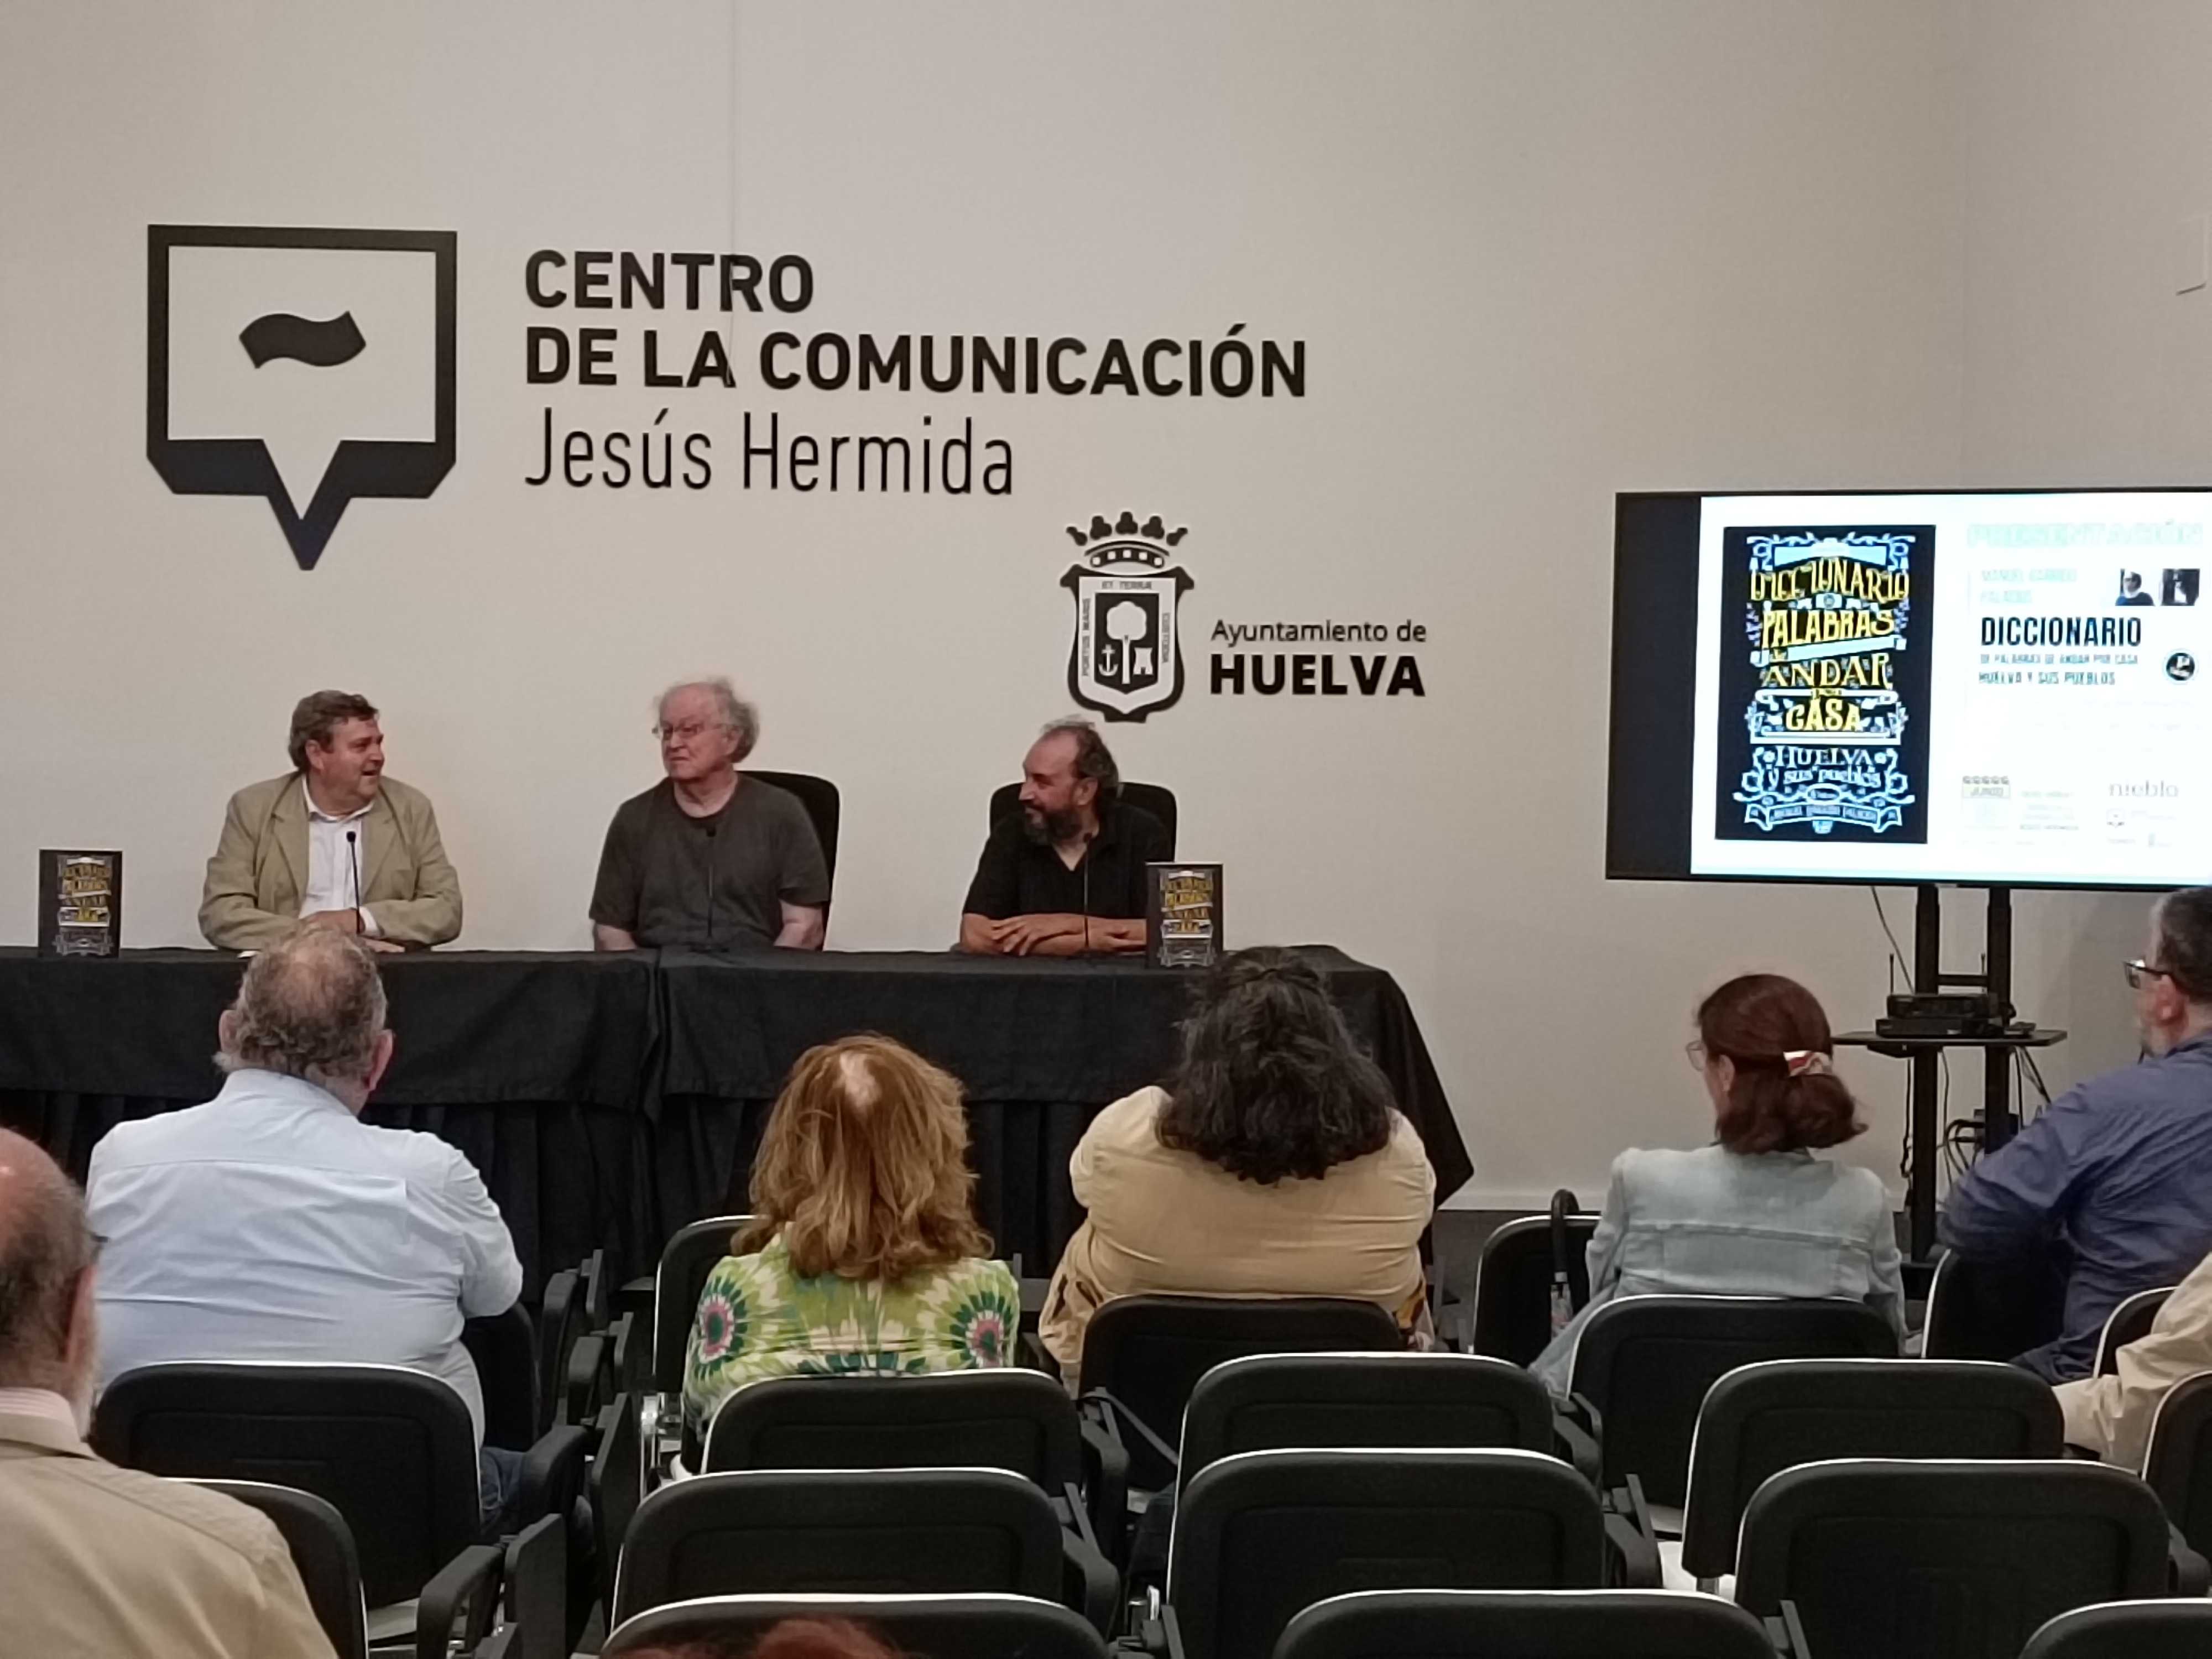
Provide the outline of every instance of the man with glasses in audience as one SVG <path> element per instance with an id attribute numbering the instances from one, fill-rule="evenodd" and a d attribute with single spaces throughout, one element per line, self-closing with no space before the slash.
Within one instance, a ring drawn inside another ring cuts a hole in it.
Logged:
<path id="1" fill-rule="evenodd" d="M 661 946 L 714 951 L 768 945 L 820 949 L 830 890 L 822 849 L 805 807 L 791 793 L 736 769 L 758 741 L 759 714 L 722 678 L 677 684 L 661 697 L 654 731 L 666 776 L 660 783 L 620 805 L 607 832 L 589 911 L 596 948 L 611 951 Z"/>
<path id="2" fill-rule="evenodd" d="M 2066 1277 L 2065 1305 L 2060 1335 L 2015 1360 L 2055 1384 L 2088 1376 L 2104 1322 L 2119 1302 L 2137 1291 L 2176 1284 L 2212 1251 L 2212 887 L 2166 894 L 2154 908 L 2147 952 L 2124 964 L 2146 1054 L 2139 1064 L 2081 1083 L 2058 1100 L 2005 1146 L 1978 1160 L 1951 1193 L 1941 1218 L 1939 1240 L 1965 1257 L 2006 1268 L 2043 1251 L 2053 1256 Z"/>
<path id="3" fill-rule="evenodd" d="M 165 1659 L 229 1659 L 248 1654 L 275 1659 L 330 1659 L 331 1646 L 316 1621 L 291 1556 L 272 1522 L 242 1504 L 185 1481 L 167 1480 L 106 1463 L 85 1443 L 98 1371 L 94 1245 L 82 1194 L 42 1150 L 21 1136 L 0 1129 L 0 1559 L 7 1595 L 0 1653 L 27 1655 L 163 1655 Z"/>

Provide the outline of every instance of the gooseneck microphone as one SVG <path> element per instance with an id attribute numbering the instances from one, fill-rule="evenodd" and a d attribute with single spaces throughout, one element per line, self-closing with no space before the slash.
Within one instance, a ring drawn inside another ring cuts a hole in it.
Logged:
<path id="1" fill-rule="evenodd" d="M 709 821 L 705 827 L 707 843 L 707 908 L 706 927 L 708 945 L 710 950 L 714 945 L 714 914 L 717 878 L 716 851 L 715 844 L 719 821 Z"/>
<path id="2" fill-rule="evenodd" d="M 360 932 L 362 900 L 360 866 L 358 856 L 358 832 L 350 827 L 345 831 L 353 889 L 353 907 L 356 919 L 356 930 Z"/>

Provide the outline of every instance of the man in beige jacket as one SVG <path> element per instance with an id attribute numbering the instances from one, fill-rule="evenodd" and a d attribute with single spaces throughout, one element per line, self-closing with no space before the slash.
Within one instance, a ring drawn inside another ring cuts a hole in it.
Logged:
<path id="1" fill-rule="evenodd" d="M 2094 1452 L 2106 1462 L 2139 1472 L 2143 1466 L 2151 1428 L 2161 1401 L 2175 1385 L 2200 1372 L 2212 1371 L 2212 1257 L 2196 1267 L 2160 1307 L 2148 1334 L 2117 1350 L 2115 1372 L 2058 1385 L 2054 1390 L 2063 1410 L 2067 1443 Z"/>
<path id="2" fill-rule="evenodd" d="M 258 951 L 303 927 L 322 927 L 359 936 L 371 949 L 390 951 L 446 944 L 461 930 L 462 908 L 459 879 L 443 849 L 435 817 L 427 796 L 384 775 L 383 738 L 374 707 L 356 694 L 325 690 L 304 697 L 294 711 L 289 745 L 294 773 L 242 788 L 230 799 L 217 850 L 209 861 L 199 918 L 203 935 L 222 950 Z"/>
<path id="3" fill-rule="evenodd" d="M 9 1589 L 0 1620 L 0 1659 L 70 1655 L 161 1655 L 163 1659 L 332 1659 L 332 1648 L 314 1617 L 294 1562 L 272 1522 L 252 1509 L 201 1487 L 112 1466 L 93 1454 L 83 1442 L 96 1372 L 94 1243 L 80 1194 L 43 1152 L 23 1137 L 0 1129 L 0 1578 Z"/>

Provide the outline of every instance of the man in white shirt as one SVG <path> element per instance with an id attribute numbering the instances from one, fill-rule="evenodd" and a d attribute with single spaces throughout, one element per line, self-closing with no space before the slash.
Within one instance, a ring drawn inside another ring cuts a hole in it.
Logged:
<path id="1" fill-rule="evenodd" d="M 229 1075 L 216 1099 L 197 1107 L 116 1127 L 94 1150 L 88 1185 L 91 1225 L 105 1243 L 100 1292 L 105 1379 L 145 1364 L 187 1359 L 271 1359 L 400 1364 L 446 1380 L 465 1401 L 482 1445 L 483 1411 L 480 1382 L 460 1340 L 464 1317 L 499 1314 L 517 1299 L 523 1276 L 508 1231 L 477 1172 L 460 1152 L 431 1134 L 367 1126 L 357 1118 L 392 1057 L 385 996 L 374 959 L 348 936 L 310 927 L 267 947 L 248 965 L 236 1004 L 222 1016 L 220 1064 Z M 486 1511 L 512 1487 L 520 1456 L 486 1455 Z"/>
<path id="2" fill-rule="evenodd" d="M 222 950 L 256 951 L 303 927 L 321 927 L 362 937 L 375 951 L 432 946 L 450 941 L 461 929 L 462 909 L 459 878 L 445 854 L 432 805 L 422 793 L 386 776 L 378 709 L 357 694 L 325 690 L 303 697 L 294 711 L 288 746 L 294 772 L 240 789 L 230 799 L 216 850 L 209 861 L 199 916 L 203 935 Z"/>
<path id="3" fill-rule="evenodd" d="M 161 1654 L 164 1659 L 228 1659 L 248 1654 L 275 1659 L 331 1659 L 331 1645 L 316 1621 L 291 1556 L 270 1521 L 241 1504 L 202 1487 L 107 1464 L 84 1443 L 96 1373 L 95 1249 L 81 1194 L 41 1150 L 22 1137 L 0 1129 L 0 1582 L 9 1590 L 0 1621 L 0 1656 Z"/>

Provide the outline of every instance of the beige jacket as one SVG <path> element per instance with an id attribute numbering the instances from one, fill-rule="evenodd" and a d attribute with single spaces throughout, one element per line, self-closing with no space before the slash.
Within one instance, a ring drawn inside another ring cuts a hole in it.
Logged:
<path id="1" fill-rule="evenodd" d="M 2057 1385 L 2054 1390 L 2063 1411 L 2067 1442 L 2097 1453 L 2105 1461 L 2138 1472 L 2143 1464 L 2152 1422 L 2160 1401 L 2171 1389 L 2196 1373 L 2212 1370 L 2212 1256 L 2192 1270 L 2157 1312 L 2148 1334 L 2118 1350 L 2116 1373 Z"/>
<path id="2" fill-rule="evenodd" d="M 0 1659 L 62 1659 L 65 1655 L 117 1659 L 332 1659 L 332 1648 L 314 1617 L 292 1559 L 274 1525 L 262 1515 L 215 1492 L 113 1466 L 97 1457 L 68 1429 L 36 1415 L 0 1414 Z"/>
<path id="3" fill-rule="evenodd" d="M 1074 1196 L 1090 1212 L 1066 1249 L 1040 1317 L 1040 1336 L 1062 1365 L 1078 1364 L 1087 1321 L 1101 1304 L 1115 1297 L 1154 1292 L 1234 1296 L 1332 1296 L 1374 1301 L 1414 1329 L 1425 1320 L 1424 1276 L 1417 1246 L 1433 1209 L 1434 1176 L 1416 1129 L 1394 1112 L 1392 1138 L 1382 1150 L 1333 1168 L 1319 1180 L 1286 1179 L 1271 1187 L 1240 1179 L 1200 1158 L 1160 1145 L 1153 1125 L 1168 1097 L 1150 1086 L 1104 1108 L 1084 1135 L 1069 1164 Z"/>
<path id="4" fill-rule="evenodd" d="M 208 863 L 199 921 L 203 935 L 221 950 L 260 950 L 284 938 L 295 929 L 308 876 L 308 819 L 302 783 L 295 774 L 241 788 L 229 801 L 217 849 Z M 363 818 L 360 849 L 363 900 L 386 939 L 412 947 L 447 943 L 460 932 L 463 904 L 457 874 L 446 858 L 432 805 L 422 793 L 386 775 L 377 799 Z"/>

